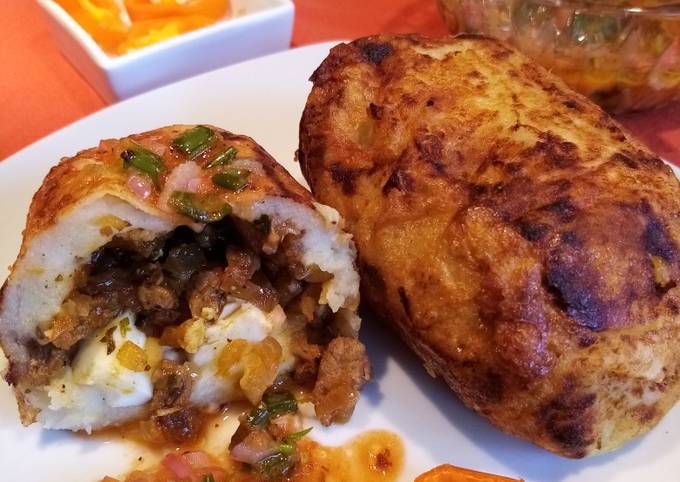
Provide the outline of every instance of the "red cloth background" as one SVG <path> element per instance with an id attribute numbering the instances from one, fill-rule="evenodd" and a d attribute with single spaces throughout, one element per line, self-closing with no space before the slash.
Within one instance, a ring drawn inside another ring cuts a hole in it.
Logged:
<path id="1" fill-rule="evenodd" d="M 105 106 L 104 102 L 62 56 L 48 32 L 40 11 L 34 0 L 0 0 L 0 14 L 3 40 L 0 44 L 0 159 L 7 157 L 19 149 L 64 126 Z M 296 15 L 293 44 L 297 46 L 331 39 L 350 38 L 380 32 L 418 32 L 433 36 L 445 35 L 445 30 L 437 12 L 434 0 L 296 0 Z M 659 110 L 630 115 L 619 118 L 626 126 L 646 142 L 661 156 L 680 164 L 680 104 L 674 104 Z"/>

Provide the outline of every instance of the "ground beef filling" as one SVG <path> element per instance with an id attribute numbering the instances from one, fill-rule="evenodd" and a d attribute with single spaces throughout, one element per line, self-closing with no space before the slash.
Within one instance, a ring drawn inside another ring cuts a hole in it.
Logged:
<path id="1" fill-rule="evenodd" d="M 200 234 L 182 226 L 170 234 L 151 241 L 140 241 L 138 236 L 119 237 L 95 252 L 76 277 L 76 286 L 46 334 L 50 341 L 40 348 L 41 359 L 51 361 L 39 374 L 41 383 L 71 360 L 81 341 L 122 313 L 136 313 L 136 325 L 148 336 L 160 339 L 162 344 L 169 344 L 188 320 L 199 317 L 210 319 L 218 315 L 229 299 L 246 300 L 267 313 L 279 305 L 284 309 L 288 322 L 304 328 L 295 333 L 291 349 L 299 361 L 286 382 L 308 389 L 311 398 L 318 393 L 318 399 L 313 399 L 324 423 L 346 420 L 353 410 L 358 390 L 368 377 L 368 362 L 363 345 L 351 338 L 339 337 L 337 318 L 326 305 L 318 305 L 322 283 L 332 276 L 315 267 L 305 267 L 300 261 L 299 235 L 287 228 L 285 234 L 277 236 L 278 245 L 273 254 L 270 245 L 263 254 L 263 244 L 273 237 L 262 226 L 269 228 L 269 223 L 248 223 L 227 219 L 208 225 Z M 152 375 L 154 389 L 150 407 L 152 429 L 167 440 L 182 441 L 195 436 L 199 416 L 189 404 L 192 386 L 190 366 L 183 361 L 163 360 Z M 344 358 L 335 347 L 334 340 L 344 340 L 342 345 L 350 348 Z M 350 367 L 346 375 L 340 375 L 343 363 Z"/>
<path id="2" fill-rule="evenodd" d="M 312 283 L 306 279 L 307 273 L 298 279 L 299 271 L 289 269 L 289 258 L 294 254 L 290 250 L 283 256 L 269 256 L 264 260 L 259 252 L 266 236 L 261 232 L 258 239 L 251 229 L 246 236 L 230 219 L 222 222 L 209 225 L 200 233 L 195 233 L 188 228 L 180 227 L 169 235 L 145 244 L 123 238 L 117 238 L 93 254 L 91 260 L 77 277 L 77 287 L 65 302 L 62 312 L 54 319 L 50 339 L 57 348 L 68 349 L 121 313 L 131 311 L 137 314 L 139 327 L 149 336 L 160 337 L 165 327 L 177 325 L 190 318 L 201 316 L 206 308 L 219 313 L 229 296 L 247 301 L 266 312 L 271 311 L 279 302 L 285 308 Z M 282 289 L 280 293 L 272 284 L 277 283 Z"/>

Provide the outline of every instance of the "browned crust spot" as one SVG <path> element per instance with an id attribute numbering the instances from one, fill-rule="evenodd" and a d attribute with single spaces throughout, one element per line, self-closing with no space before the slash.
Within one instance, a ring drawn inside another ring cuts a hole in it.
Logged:
<path id="1" fill-rule="evenodd" d="M 597 398 L 594 393 L 586 393 L 566 389 L 549 402 L 537 413 L 537 421 L 544 426 L 555 442 L 564 449 L 565 453 L 574 458 L 580 458 L 586 455 L 586 448 L 594 442 L 591 410 Z"/>
<path id="2" fill-rule="evenodd" d="M 380 64 L 383 60 L 394 52 L 394 49 L 390 43 L 367 42 L 359 45 L 362 51 L 365 60 L 372 64 L 376 65 Z"/>

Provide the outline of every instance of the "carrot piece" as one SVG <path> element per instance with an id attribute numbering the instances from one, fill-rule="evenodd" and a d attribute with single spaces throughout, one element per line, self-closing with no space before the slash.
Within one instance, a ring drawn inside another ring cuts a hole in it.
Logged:
<path id="1" fill-rule="evenodd" d="M 443 464 L 427 472 L 422 474 L 416 478 L 414 482 L 524 482 L 521 480 L 515 479 L 484 473 L 462 468 L 447 464 Z"/>

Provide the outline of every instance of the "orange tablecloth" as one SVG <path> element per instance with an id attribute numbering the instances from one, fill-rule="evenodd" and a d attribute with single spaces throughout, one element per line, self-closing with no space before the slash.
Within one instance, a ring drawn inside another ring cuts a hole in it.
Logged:
<path id="1" fill-rule="evenodd" d="M 0 0 L 0 13 L 3 23 L 0 49 L 0 160 L 45 135 L 105 106 L 104 102 L 79 75 L 61 55 L 46 29 L 46 25 L 34 0 Z M 434 36 L 444 35 L 445 31 L 436 11 L 434 0 L 296 0 L 296 18 L 293 45 L 302 45 L 331 39 L 348 38 L 379 32 L 419 32 Z M 680 103 L 660 110 L 619 118 L 626 126 L 644 140 L 661 156 L 680 164 Z"/>

